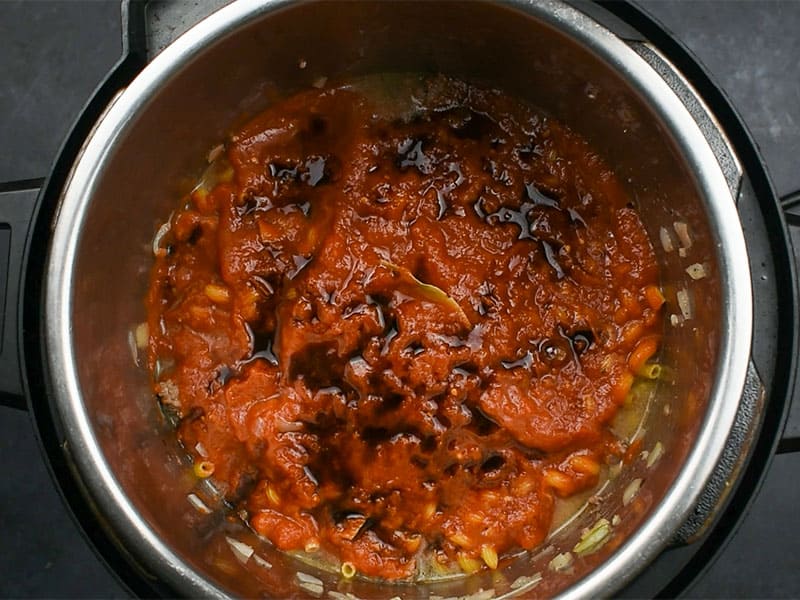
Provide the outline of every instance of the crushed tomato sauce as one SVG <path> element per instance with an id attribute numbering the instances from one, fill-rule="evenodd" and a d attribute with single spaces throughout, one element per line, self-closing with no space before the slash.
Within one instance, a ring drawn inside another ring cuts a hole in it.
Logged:
<path id="1" fill-rule="evenodd" d="M 179 415 L 178 437 L 195 459 L 213 462 L 215 480 L 231 503 L 246 510 L 250 526 L 280 549 L 317 552 L 354 565 L 359 574 L 393 580 L 416 577 L 426 564 L 496 567 L 494 556 L 535 547 L 549 534 L 556 500 L 597 485 L 601 464 L 622 459 L 626 445 L 608 428 L 635 379 L 628 357 L 660 331 L 660 308 L 648 302 L 645 290 L 657 283 L 658 270 L 652 246 L 637 214 L 613 172 L 583 139 L 556 121 L 505 94 L 442 77 L 420 79 L 402 114 L 388 114 L 357 84 L 304 91 L 272 106 L 231 136 L 203 182 L 171 217 L 154 264 L 148 297 L 149 357 L 157 397 Z"/>

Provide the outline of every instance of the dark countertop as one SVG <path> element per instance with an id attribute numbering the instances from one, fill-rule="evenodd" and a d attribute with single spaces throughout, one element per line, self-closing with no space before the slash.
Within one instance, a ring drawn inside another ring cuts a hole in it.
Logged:
<path id="1" fill-rule="evenodd" d="M 3 182 L 44 178 L 68 127 L 92 91 L 120 54 L 119 6 L 115 1 L 50 1 L 28 2 L 0 0 L 0 191 L 7 189 Z M 780 195 L 800 188 L 800 35 L 800 2 L 784 0 L 775 2 L 751 1 L 643 2 L 644 7 L 657 17 L 700 58 L 737 107 L 759 144 Z M 6 465 L 0 495 L 0 597 L 42 598 L 47 597 L 128 597 L 126 592 L 95 556 L 68 515 L 44 466 L 29 417 L 22 412 L 0 407 L 0 452 Z M 732 541 L 689 593 L 691 597 L 800 597 L 800 488 L 794 478 L 800 474 L 800 453 L 776 456 L 761 492 Z"/>

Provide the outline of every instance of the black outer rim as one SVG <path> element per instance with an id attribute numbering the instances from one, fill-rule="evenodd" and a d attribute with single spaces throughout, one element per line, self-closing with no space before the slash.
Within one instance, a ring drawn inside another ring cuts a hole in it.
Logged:
<path id="1" fill-rule="evenodd" d="M 43 281 L 52 223 L 57 211 L 59 197 L 72 165 L 92 127 L 117 91 L 129 83 L 147 63 L 144 41 L 144 4 L 138 0 L 131 0 L 129 20 L 123 44 L 123 56 L 84 108 L 63 145 L 36 202 L 23 259 L 24 285 L 19 303 L 20 343 L 25 394 L 45 461 L 69 512 L 99 558 L 128 590 L 138 597 L 174 597 L 175 591 L 133 563 L 132 558 L 119 548 L 87 501 L 80 484 L 71 467 L 52 398 L 41 326 Z M 778 273 L 788 273 L 792 284 L 778 293 L 779 334 L 778 354 L 791 360 L 777 364 L 765 411 L 763 425 L 751 458 L 725 511 L 685 566 L 656 593 L 656 597 L 674 597 L 685 592 L 712 563 L 733 535 L 759 490 L 778 445 L 787 415 L 797 367 L 797 274 L 794 260 L 790 253 L 788 229 L 765 165 L 748 130 L 728 99 L 706 70 L 668 30 L 640 8 L 621 0 L 597 0 L 599 5 L 641 33 L 673 62 L 709 105 L 733 144 L 754 188 L 768 231 L 781 231 L 782 236 L 770 236 L 770 247 Z M 123 0 L 123 15 L 128 11 Z"/>

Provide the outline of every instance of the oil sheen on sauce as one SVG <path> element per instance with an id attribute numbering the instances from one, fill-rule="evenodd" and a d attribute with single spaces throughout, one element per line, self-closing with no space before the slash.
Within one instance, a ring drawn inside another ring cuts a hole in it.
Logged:
<path id="1" fill-rule="evenodd" d="M 537 547 L 551 530 L 556 502 L 594 489 L 607 465 L 620 462 L 627 446 L 610 428 L 643 365 L 658 347 L 661 319 L 655 254 L 635 209 L 611 169 L 582 138 L 557 121 L 503 93 L 444 77 L 378 76 L 301 92 L 273 105 L 230 136 L 204 178 L 171 217 L 154 264 L 148 296 L 149 362 L 158 399 L 179 415 L 178 437 L 190 454 L 213 465 L 213 477 L 231 504 L 246 511 L 248 525 L 281 550 L 307 552 L 332 563 L 348 563 L 362 576 L 398 580 L 434 573 L 494 568 L 509 554 Z"/>

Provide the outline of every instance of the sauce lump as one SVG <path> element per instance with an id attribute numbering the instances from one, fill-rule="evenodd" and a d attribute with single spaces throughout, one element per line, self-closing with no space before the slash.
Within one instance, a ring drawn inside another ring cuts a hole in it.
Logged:
<path id="1" fill-rule="evenodd" d="M 426 569 L 497 567 L 498 557 L 537 546 L 549 534 L 555 501 L 597 485 L 602 464 L 619 460 L 626 447 L 608 427 L 627 397 L 638 368 L 656 349 L 660 327 L 656 259 L 642 223 L 613 172 L 583 139 L 561 124 L 504 94 L 443 77 L 417 79 L 405 105 L 358 83 L 305 91 L 272 106 L 230 137 L 201 184 L 172 216 L 155 260 L 148 297 L 149 359 L 158 398 L 179 414 L 178 435 L 185 448 L 207 467 L 231 503 L 246 510 L 249 525 L 281 550 L 308 550 L 352 565 L 359 574 L 393 580 L 413 578 Z"/>

